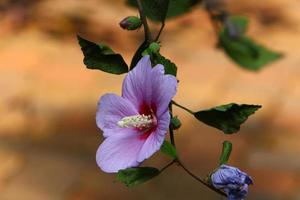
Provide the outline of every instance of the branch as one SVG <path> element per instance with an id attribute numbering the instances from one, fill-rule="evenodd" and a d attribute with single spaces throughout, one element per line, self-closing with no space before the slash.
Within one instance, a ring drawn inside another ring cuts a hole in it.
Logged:
<path id="1" fill-rule="evenodd" d="M 162 22 L 162 24 L 158 33 L 155 39 L 155 41 L 159 41 L 158 40 L 165 26 L 165 22 Z"/>
<path id="2" fill-rule="evenodd" d="M 172 161 L 165 166 L 160 170 L 160 174 L 161 173 L 165 170 L 176 162 L 176 160 L 174 160 Z"/>
<path id="3" fill-rule="evenodd" d="M 211 190 L 212 190 L 223 196 L 227 197 L 227 195 L 223 192 L 222 191 L 215 188 L 210 184 L 208 183 L 204 180 L 198 177 L 194 174 L 188 169 L 184 166 L 184 164 L 179 160 L 181 159 L 177 158 L 170 163 L 164 167 L 162 168 L 161 172 L 170 166 L 174 163 L 176 162 L 180 166 L 192 177 L 199 182 Z M 172 104 L 173 104 L 183 109 L 192 114 L 194 114 L 194 112 L 184 107 L 172 100 L 169 105 L 169 111 L 172 119 L 173 115 L 172 110 Z M 175 140 L 173 130 L 171 127 L 169 127 L 170 137 L 171 144 L 175 147 Z"/>
<path id="4" fill-rule="evenodd" d="M 170 123 L 169 128 L 170 139 L 172 146 L 173 144 L 174 148 L 176 148 L 175 143 L 174 132 L 172 128 L 171 129 L 171 125 Z M 172 101 L 169 105 L 170 118 L 172 119 L 173 118 L 172 107 Z"/>
<path id="5" fill-rule="evenodd" d="M 208 188 L 221 195 L 225 197 L 227 197 L 227 195 L 223 192 L 215 188 L 211 185 L 207 183 L 207 182 L 202 179 L 198 177 L 185 167 L 181 161 L 177 160 L 177 162 L 179 165 L 180 166 L 191 176 L 196 180 Z"/>
<path id="6" fill-rule="evenodd" d="M 146 16 L 145 16 L 141 1 L 142 0 L 136 0 L 138 7 L 139 12 L 141 20 L 143 24 L 145 36 L 145 38 L 148 42 L 152 42 L 153 41 L 149 27 L 147 21 Z"/>

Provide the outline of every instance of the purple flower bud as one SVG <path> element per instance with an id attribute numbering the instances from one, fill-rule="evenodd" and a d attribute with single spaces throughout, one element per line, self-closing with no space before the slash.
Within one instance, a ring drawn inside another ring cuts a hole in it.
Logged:
<path id="1" fill-rule="evenodd" d="M 128 30 L 135 30 L 139 28 L 140 26 L 141 28 L 142 23 L 140 19 L 140 18 L 134 16 L 130 16 L 125 18 L 119 23 L 119 24 L 121 28 Z"/>
<path id="2" fill-rule="evenodd" d="M 211 181 L 214 187 L 218 189 L 223 190 L 228 196 L 228 200 L 241 200 L 245 198 L 248 192 L 248 185 L 253 184 L 253 182 L 250 176 L 249 176 L 245 173 L 234 167 L 226 165 L 221 165 L 220 168 L 211 175 Z"/>

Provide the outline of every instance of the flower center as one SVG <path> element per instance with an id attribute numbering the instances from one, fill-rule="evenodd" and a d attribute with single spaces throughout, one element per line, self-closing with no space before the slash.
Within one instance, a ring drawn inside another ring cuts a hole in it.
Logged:
<path id="1" fill-rule="evenodd" d="M 143 115 L 138 115 L 128 116 L 123 118 L 119 121 L 117 123 L 119 127 L 124 128 L 137 128 L 142 130 L 147 129 L 151 127 L 155 124 L 155 120 L 153 119 L 151 115 L 147 115 L 141 114 Z"/>

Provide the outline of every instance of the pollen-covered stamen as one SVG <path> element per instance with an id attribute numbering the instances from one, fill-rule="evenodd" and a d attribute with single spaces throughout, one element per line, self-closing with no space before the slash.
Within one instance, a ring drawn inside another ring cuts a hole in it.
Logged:
<path id="1" fill-rule="evenodd" d="M 155 123 L 155 121 L 153 120 L 151 115 L 147 115 L 141 114 L 143 115 L 138 115 L 128 116 L 123 118 L 119 121 L 117 123 L 119 127 L 126 128 L 130 128 L 130 127 L 134 128 L 143 129 L 152 127 Z"/>

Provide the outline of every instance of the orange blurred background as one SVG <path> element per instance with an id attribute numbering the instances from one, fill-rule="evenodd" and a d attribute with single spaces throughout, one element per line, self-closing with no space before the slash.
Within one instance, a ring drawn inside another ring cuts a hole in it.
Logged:
<path id="1" fill-rule="evenodd" d="M 120 93 L 123 76 L 113 75 L 86 69 L 82 62 L 83 56 L 76 40 L 77 33 L 91 40 L 107 44 L 123 55 L 128 63 L 143 38 L 142 30 L 130 32 L 122 30 L 117 23 L 128 15 L 137 15 L 137 11 L 126 6 L 124 0 L 107 1 L 103 0 L 1 0 L 0 5 L 0 77 L 0 200 L 59 200 L 142 199 L 146 200 L 159 199 L 222 199 L 219 196 L 208 190 L 188 176 L 182 169 L 174 165 L 158 177 L 138 187 L 129 189 L 114 180 L 116 176 L 102 172 L 96 165 L 95 152 L 102 140 L 102 135 L 95 123 L 96 104 L 100 96 L 108 92 Z M 207 14 L 199 6 L 186 15 L 169 21 L 161 37 L 162 53 L 176 63 L 178 67 L 179 90 L 174 100 L 194 110 L 203 109 L 232 102 L 264 105 L 263 107 L 244 124 L 238 134 L 226 136 L 219 131 L 196 121 L 192 116 L 175 107 L 174 112 L 183 122 L 182 128 L 176 132 L 177 149 L 181 158 L 194 173 L 203 177 L 216 166 L 222 143 L 225 139 L 233 142 L 234 147 L 230 163 L 249 173 L 253 177 L 255 184 L 251 186 L 248 199 L 263 200 L 300 200 L 300 103 L 300 53 L 300 2 L 296 0 L 268 0 L 262 1 L 252 0 L 244 1 L 232 0 L 227 2 L 232 13 L 249 16 L 251 20 L 249 35 L 261 43 L 285 54 L 284 58 L 256 73 L 247 71 L 233 64 L 220 50 L 216 49 L 216 39 Z M 144 164 L 161 168 L 168 162 L 168 158 L 160 154 L 156 154 Z M 159 26 L 151 23 L 152 30 L 157 31 Z"/>

